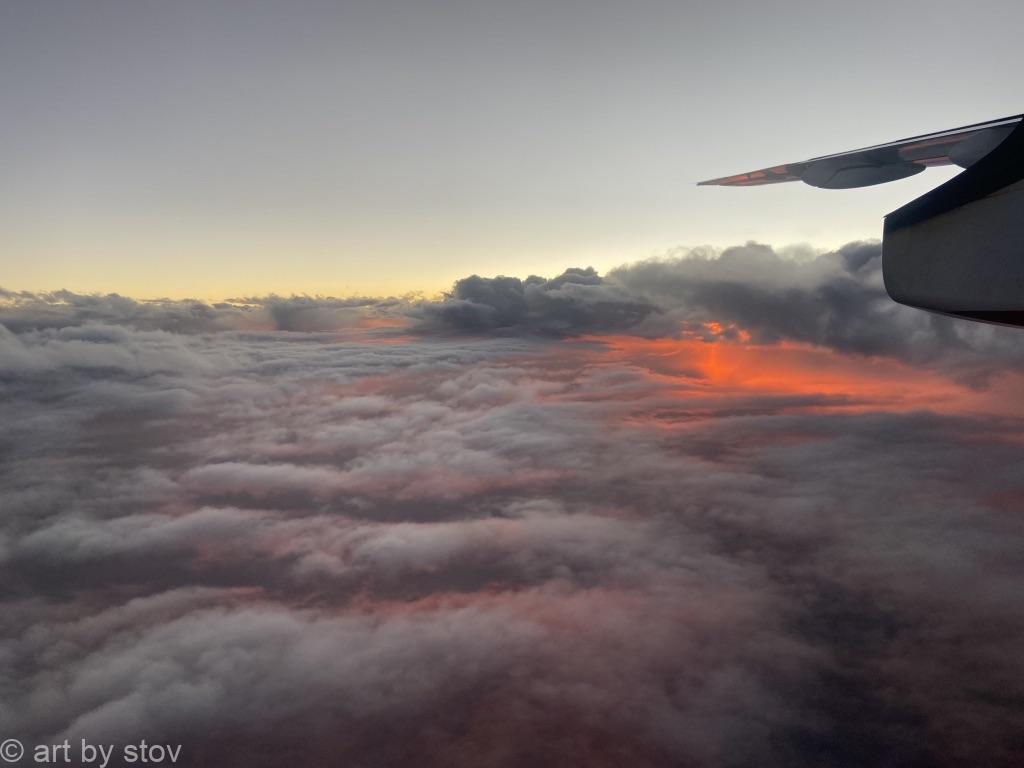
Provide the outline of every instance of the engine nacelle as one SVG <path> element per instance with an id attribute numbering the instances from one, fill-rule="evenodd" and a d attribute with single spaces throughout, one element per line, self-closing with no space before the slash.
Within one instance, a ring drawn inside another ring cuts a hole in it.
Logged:
<path id="1" fill-rule="evenodd" d="M 963 148 L 958 161 L 971 165 L 959 175 L 885 217 L 882 264 L 886 290 L 895 301 L 918 308 L 983 321 L 1024 326 L 1024 121 L 1011 130 L 999 131 L 1003 139 L 994 149 L 990 146 L 1000 134 L 978 134 L 979 140 Z"/>

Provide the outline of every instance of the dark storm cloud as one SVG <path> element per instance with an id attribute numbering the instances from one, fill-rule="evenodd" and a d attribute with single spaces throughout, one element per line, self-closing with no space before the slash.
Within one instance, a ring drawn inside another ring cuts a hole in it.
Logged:
<path id="1" fill-rule="evenodd" d="M 110 298 L 24 297 L 6 306 L 0 356 L 0 730 L 32 744 L 78 738 L 181 743 L 186 764 L 519 765 L 741 766 L 1016 765 L 1022 749 L 1024 665 L 1017 650 L 1024 628 L 1020 599 L 1022 415 L 1010 395 L 961 389 L 975 406 L 958 411 L 922 391 L 935 382 L 909 366 L 892 390 L 784 391 L 713 385 L 697 359 L 659 368 L 667 346 L 650 357 L 600 341 L 551 338 L 612 330 L 728 336 L 731 322 L 769 351 L 775 339 L 805 341 L 850 354 L 939 361 L 996 349 L 1008 361 L 1013 348 L 999 333 L 942 337 L 940 326 L 879 302 L 876 249 L 868 244 L 792 263 L 758 246 L 733 250 L 716 262 L 697 255 L 619 269 L 606 279 L 582 270 L 545 283 L 469 280 L 441 305 L 372 305 L 372 312 L 474 331 L 474 335 L 383 335 L 348 316 L 352 307 L 301 299 L 241 301 L 184 324 L 179 303 L 154 308 Z M 899 345 L 875 339 L 859 317 L 904 329 Z M 888 400 L 885 392 L 917 389 L 922 400 Z M 852 326 L 843 334 L 828 321 L 842 311 Z M 780 307 L 788 300 L 802 321 L 789 324 Z"/>
<path id="2" fill-rule="evenodd" d="M 615 270 L 608 276 L 630 291 L 659 303 L 685 322 L 715 322 L 751 333 L 755 341 L 766 343 L 787 339 L 823 345 L 843 352 L 908 358 L 933 355 L 950 346 L 965 345 L 955 331 L 965 323 L 903 307 L 892 302 L 883 289 L 881 273 L 881 249 L 878 243 L 851 243 L 834 252 L 800 258 L 784 258 L 768 246 L 753 243 L 727 249 L 713 259 L 696 250 L 669 259 L 642 262 Z"/>
<path id="3" fill-rule="evenodd" d="M 533 333 L 557 335 L 625 331 L 658 310 L 654 305 L 601 278 L 592 268 L 571 268 L 552 280 L 532 275 L 525 280 L 513 277 L 484 278 L 474 275 L 457 281 L 450 295 L 443 301 L 422 307 L 428 325 L 470 332 Z"/>
<path id="4" fill-rule="evenodd" d="M 881 269 L 881 246 L 876 242 L 849 243 L 836 251 L 819 254 L 799 252 L 779 254 L 769 246 L 751 243 L 714 254 L 700 249 L 620 267 L 601 277 L 592 270 L 570 269 L 554 280 L 471 277 L 458 281 L 449 297 L 421 308 L 428 329 L 449 329 L 475 333 L 533 333 L 563 335 L 624 332 L 652 337 L 694 333 L 708 337 L 707 325 L 714 323 L 727 338 L 746 332 L 754 343 L 766 344 L 787 340 L 820 345 L 840 352 L 868 356 L 884 356 L 917 363 L 962 367 L 961 375 L 979 377 L 1006 364 L 1024 364 L 1024 346 L 1015 330 L 969 322 L 916 310 L 894 303 L 884 291 Z"/>

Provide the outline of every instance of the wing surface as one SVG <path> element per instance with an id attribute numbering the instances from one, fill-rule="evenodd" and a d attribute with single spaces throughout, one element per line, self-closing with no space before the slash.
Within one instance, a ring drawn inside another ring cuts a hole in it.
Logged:
<path id="1" fill-rule="evenodd" d="M 795 181 L 802 181 L 816 187 L 833 188 L 849 188 L 873 185 L 914 175 L 928 167 L 953 164 L 968 168 L 1001 143 L 1021 121 L 1023 114 L 937 132 L 921 135 L 851 151 L 839 153 L 699 182 L 699 185 L 754 186 Z"/>

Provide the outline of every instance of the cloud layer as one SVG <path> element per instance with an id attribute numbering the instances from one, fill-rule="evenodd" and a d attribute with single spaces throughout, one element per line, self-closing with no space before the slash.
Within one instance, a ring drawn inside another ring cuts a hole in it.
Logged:
<path id="1" fill-rule="evenodd" d="M 33 744 L 73 738 L 181 743 L 187 765 L 748 766 L 1017 765 L 1024 749 L 1024 614 L 1020 599 L 1024 552 L 1021 339 L 1012 332 L 937 318 L 885 303 L 877 277 L 877 247 L 869 244 L 794 259 L 755 245 L 632 265 L 604 277 L 574 269 L 553 280 L 468 278 L 441 302 L 270 298 L 211 305 L 55 294 L 5 294 L 0 333 L 0 732 Z"/>

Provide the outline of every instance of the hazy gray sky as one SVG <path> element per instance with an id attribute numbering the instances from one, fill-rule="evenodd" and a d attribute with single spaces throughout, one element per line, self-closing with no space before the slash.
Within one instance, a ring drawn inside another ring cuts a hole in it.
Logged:
<path id="1" fill-rule="evenodd" d="M 611 266 L 687 245 L 727 245 L 748 240 L 830 246 L 854 238 L 879 236 L 883 214 L 951 175 L 945 168 L 876 189 L 828 192 L 795 184 L 763 189 L 695 188 L 701 179 L 1024 111 L 1019 89 L 1024 4 L 1017 2 L 582 2 L 148 2 L 3 0 L 0 4 L 0 286 L 209 297 L 265 292 L 374 293 L 443 288 L 465 273 L 554 274 L 571 265 Z"/>

